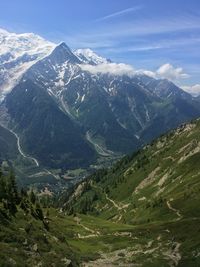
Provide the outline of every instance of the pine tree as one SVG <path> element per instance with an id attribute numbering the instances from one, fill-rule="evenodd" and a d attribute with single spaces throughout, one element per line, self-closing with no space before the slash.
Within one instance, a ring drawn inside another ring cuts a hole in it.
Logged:
<path id="1" fill-rule="evenodd" d="M 5 189 L 6 197 L 6 202 L 5 208 L 7 207 L 8 210 L 11 215 L 15 215 L 15 214 L 17 211 L 17 204 L 19 204 L 19 197 L 17 189 L 17 187 L 14 174 L 12 173 L 14 172 L 10 172 L 10 173 L 6 180 L 6 185 Z"/>
<path id="2" fill-rule="evenodd" d="M 0 201 L 3 201 L 1 200 L 6 199 L 7 195 L 6 190 L 6 183 L 5 178 L 2 174 L 0 170 Z"/>
<path id="3" fill-rule="evenodd" d="M 12 197 L 12 201 L 16 204 L 19 204 L 19 196 L 16 182 L 15 177 L 13 172 L 11 170 L 9 177 L 8 183 L 10 183 L 10 189 Z"/>
<path id="4" fill-rule="evenodd" d="M 21 193 L 20 191 L 21 198 L 27 198 L 28 194 L 27 196 L 27 191 L 23 188 L 21 188 Z"/>
<path id="5" fill-rule="evenodd" d="M 36 197 L 34 192 L 32 191 L 34 190 L 31 190 L 30 195 L 29 195 L 31 203 L 34 204 L 35 204 L 36 200 Z"/>
<path id="6" fill-rule="evenodd" d="M 37 201 L 36 206 L 36 207 L 35 211 L 37 215 L 37 217 L 41 220 L 45 219 L 44 218 L 43 212 L 41 207 L 39 203 Z"/>

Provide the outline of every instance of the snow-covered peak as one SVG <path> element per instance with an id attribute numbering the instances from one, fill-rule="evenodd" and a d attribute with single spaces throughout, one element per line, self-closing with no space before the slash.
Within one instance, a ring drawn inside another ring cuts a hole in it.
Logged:
<path id="1" fill-rule="evenodd" d="M 91 63 L 96 65 L 110 62 L 109 60 L 98 55 L 93 51 L 91 49 L 87 48 L 85 49 L 78 49 L 74 51 L 74 54 L 84 63 L 89 64 L 87 63 L 91 64 Z"/>
<path id="2" fill-rule="evenodd" d="M 49 55 L 54 48 L 55 44 L 46 40 L 41 37 L 37 35 L 32 33 L 28 33 L 18 34 L 9 32 L 3 29 L 0 29 L 0 81 L 1 79 L 0 86 L 0 102 L 11 89 L 16 85 L 19 80 L 27 70 L 29 68 L 39 60 Z"/>
<path id="3" fill-rule="evenodd" d="M 62 42 L 58 44 L 57 47 L 59 47 L 65 50 L 69 53 L 72 53 L 71 49 L 69 48 L 65 42 Z"/>
<path id="4" fill-rule="evenodd" d="M 62 64 L 67 61 L 69 63 L 75 64 L 79 64 L 82 62 L 79 59 L 63 41 L 62 43 L 58 44 L 52 52 L 49 57 L 50 60 L 53 65 L 58 64 Z"/>
<path id="5" fill-rule="evenodd" d="M 25 54 L 32 55 L 36 55 L 44 56 L 50 52 L 55 46 L 55 44 L 46 40 L 41 37 L 37 35 L 32 33 L 28 33 L 18 34 L 9 32 L 3 29 L 0 29 L 0 56 L 6 54 L 11 54 L 13 58 L 16 58 Z"/>
<path id="6" fill-rule="evenodd" d="M 9 34 L 9 32 L 1 28 L 0 29 L 0 34 Z"/>

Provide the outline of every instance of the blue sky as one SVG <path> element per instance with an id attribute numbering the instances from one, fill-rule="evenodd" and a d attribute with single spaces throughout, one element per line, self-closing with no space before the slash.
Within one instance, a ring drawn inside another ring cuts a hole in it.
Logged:
<path id="1" fill-rule="evenodd" d="M 57 42 L 64 41 L 72 48 L 90 48 L 102 55 L 118 62 L 122 62 L 133 65 L 134 67 L 156 71 L 162 65 L 167 63 L 171 64 L 174 68 L 182 68 L 182 73 L 187 74 L 182 76 L 177 82 L 185 85 L 200 84 L 200 0 L 105 0 L 51 0 L 47 1 L 39 0 L 0 0 L 0 27 L 15 32 L 34 32 L 52 41 Z"/>

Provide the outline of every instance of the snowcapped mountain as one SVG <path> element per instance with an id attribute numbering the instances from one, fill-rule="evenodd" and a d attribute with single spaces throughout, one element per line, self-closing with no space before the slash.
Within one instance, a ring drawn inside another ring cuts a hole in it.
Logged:
<path id="1" fill-rule="evenodd" d="M 115 62 L 109 65 L 110 61 L 97 55 L 91 49 L 79 49 L 74 52 L 64 43 L 55 45 L 33 34 L 16 35 L 2 32 L 3 51 L 0 57 L 1 81 L 1 89 L 4 93 L 5 98 L 0 105 L 0 124 L 5 123 L 1 118 L 6 118 L 6 127 L 16 131 L 21 141 L 21 145 L 29 155 L 33 156 L 44 166 L 62 169 L 84 167 L 94 163 L 97 156 L 110 158 L 131 152 L 163 133 L 177 126 L 181 123 L 200 116 L 199 102 L 167 80 L 157 80 L 144 75 L 136 75 L 116 74 L 119 72 L 90 72 L 88 68 L 82 68 L 85 66 L 95 68 L 104 65 L 117 67 Z M 8 94 L 8 80 L 12 83 L 12 91 Z M 12 38 L 15 45 L 12 49 Z M 11 45 L 7 49 L 6 42 Z"/>
<path id="2" fill-rule="evenodd" d="M 11 90 L 14 85 L 18 82 L 21 76 L 25 73 L 27 69 L 39 60 L 49 54 L 56 45 L 48 41 L 47 41 L 41 37 L 32 33 L 27 33 L 21 34 L 11 33 L 5 30 L 0 29 L 0 101 L 4 98 L 5 94 Z"/>
<path id="3" fill-rule="evenodd" d="M 35 34 L 31 33 L 25 33 L 21 34 L 11 33 L 5 30 L 1 29 L 0 30 L 0 55 L 9 54 L 11 58 L 16 58 L 25 54 L 26 53 L 30 55 L 35 55 L 35 54 L 44 56 L 48 53 L 46 52 L 50 52 L 55 45 L 55 44 L 52 43 Z"/>
<path id="4" fill-rule="evenodd" d="M 92 64 L 96 65 L 101 64 L 105 64 L 111 62 L 110 60 L 102 57 L 96 54 L 95 52 L 88 48 L 84 49 L 78 49 L 74 51 L 74 54 L 79 58 L 81 62 L 88 64 Z"/>

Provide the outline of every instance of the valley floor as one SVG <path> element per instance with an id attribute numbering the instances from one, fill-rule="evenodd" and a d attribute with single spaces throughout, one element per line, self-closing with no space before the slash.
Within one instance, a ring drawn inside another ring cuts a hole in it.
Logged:
<path id="1" fill-rule="evenodd" d="M 45 230 L 41 222 L 23 214 L 20 210 L 14 219 L 8 224 L 1 224 L 0 233 L 0 266 L 80 266 L 84 267 L 107 266 L 124 266 L 163 267 L 168 266 L 173 267 L 177 266 L 194 267 L 200 266 L 200 250 L 198 234 L 200 230 L 200 218 L 183 219 L 179 217 L 165 223 L 157 222 L 147 224 L 133 225 L 112 222 L 95 217 L 77 214 L 72 216 L 68 216 L 52 207 L 49 211 L 49 231 Z M 169 205 L 169 209 L 173 209 L 174 214 L 178 212 Z"/>

